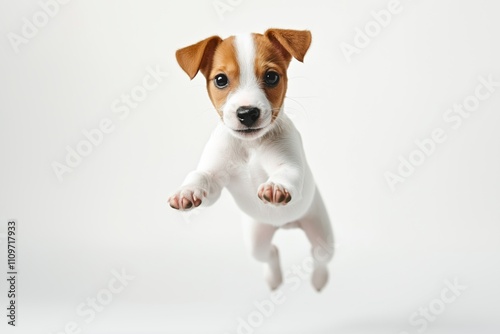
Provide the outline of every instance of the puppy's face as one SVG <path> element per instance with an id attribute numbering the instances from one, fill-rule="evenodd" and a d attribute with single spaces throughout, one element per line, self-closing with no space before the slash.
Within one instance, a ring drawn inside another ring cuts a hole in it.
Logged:
<path id="1" fill-rule="evenodd" d="M 251 139 L 260 137 L 270 130 L 281 111 L 287 87 L 287 77 L 286 72 L 292 56 L 302 61 L 311 41 L 310 32 L 302 31 L 270 29 L 264 34 L 253 34 L 233 36 L 223 40 L 216 36 L 209 38 L 189 47 L 177 51 L 177 59 L 182 68 L 193 78 L 199 70 L 204 74 L 207 80 L 207 88 L 209 96 L 223 122 L 235 136 L 244 139 Z"/>

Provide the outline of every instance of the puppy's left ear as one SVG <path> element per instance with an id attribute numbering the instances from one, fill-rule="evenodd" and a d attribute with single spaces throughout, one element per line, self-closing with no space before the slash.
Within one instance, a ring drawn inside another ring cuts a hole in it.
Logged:
<path id="1" fill-rule="evenodd" d="M 217 47 L 223 40 L 218 36 L 212 36 L 197 43 L 178 50 L 176 52 L 176 59 L 182 69 L 189 75 L 190 79 L 193 79 L 200 70 L 206 78 L 212 65 L 213 56 Z"/>
<path id="2" fill-rule="evenodd" d="M 312 38 L 310 31 L 306 30 L 300 31 L 296 30 L 278 29 L 268 29 L 264 34 L 270 41 L 278 47 L 285 51 L 290 55 L 302 62 L 307 51 L 311 43 Z"/>

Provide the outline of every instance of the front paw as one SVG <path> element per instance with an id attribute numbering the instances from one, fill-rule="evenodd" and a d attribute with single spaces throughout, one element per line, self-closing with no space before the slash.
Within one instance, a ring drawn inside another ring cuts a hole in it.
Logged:
<path id="1" fill-rule="evenodd" d="M 271 182 L 268 182 L 261 185 L 258 190 L 258 197 L 265 203 L 270 203 L 276 205 L 285 205 L 290 202 L 292 198 L 290 194 L 284 187 L 279 184 L 275 184 Z"/>
<path id="2" fill-rule="evenodd" d="M 180 190 L 173 195 L 168 199 L 169 205 L 173 208 L 179 210 L 187 210 L 200 206 L 204 197 L 206 197 L 206 191 L 199 188 L 195 188 L 187 187 Z"/>

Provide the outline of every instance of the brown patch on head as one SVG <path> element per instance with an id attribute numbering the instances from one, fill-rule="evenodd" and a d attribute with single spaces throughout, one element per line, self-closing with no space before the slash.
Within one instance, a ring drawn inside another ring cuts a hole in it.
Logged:
<path id="1" fill-rule="evenodd" d="M 255 68 L 256 72 L 256 76 L 260 79 L 267 98 L 270 102 L 272 106 L 272 120 L 274 121 L 278 115 L 283 103 L 287 88 L 287 69 L 290 62 L 293 57 L 302 62 L 311 42 L 311 33 L 308 31 L 304 31 L 280 29 L 268 29 L 263 35 L 259 34 L 254 34 L 256 46 Z M 280 82 L 275 86 L 266 85 L 264 78 L 269 71 L 275 71 L 280 77 Z"/>
<path id="2" fill-rule="evenodd" d="M 272 122 L 276 119 L 283 104 L 287 88 L 287 69 L 291 59 L 290 55 L 282 52 L 274 45 L 269 38 L 261 34 L 254 34 L 255 48 L 255 74 L 261 85 L 260 85 L 272 107 Z M 279 80 L 276 86 L 270 86 L 265 83 L 266 74 L 270 72 L 276 72 L 279 76 Z"/>
<path id="3" fill-rule="evenodd" d="M 207 88 L 209 96 L 218 113 L 222 118 L 222 107 L 226 101 L 230 92 L 238 88 L 239 84 L 239 77 L 240 73 L 234 41 L 235 37 L 233 36 L 222 41 L 218 46 L 213 57 L 212 68 L 211 66 L 210 74 L 206 77 L 207 81 Z M 229 81 L 228 86 L 221 89 L 216 87 L 214 83 L 214 78 L 220 74 L 225 74 Z"/>
<path id="4" fill-rule="evenodd" d="M 207 87 L 210 98 L 220 116 L 222 116 L 222 112 L 221 108 L 225 101 L 229 92 L 238 86 L 239 82 L 239 70 L 234 42 L 234 37 L 230 37 L 224 40 L 217 36 L 212 36 L 197 43 L 181 49 L 177 50 L 176 55 L 177 60 L 182 69 L 193 79 L 200 70 L 207 80 Z M 229 79 L 229 85 L 223 89 L 217 88 L 214 84 L 214 78 L 221 73 L 226 75 Z"/>

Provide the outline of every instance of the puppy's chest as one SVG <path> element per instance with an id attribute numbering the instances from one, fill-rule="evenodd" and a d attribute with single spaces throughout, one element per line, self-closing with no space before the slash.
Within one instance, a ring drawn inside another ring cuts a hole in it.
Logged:
<path id="1" fill-rule="evenodd" d="M 244 149 L 240 151 L 239 157 L 235 160 L 231 169 L 230 170 L 231 179 L 231 183 L 244 184 L 251 184 L 264 182 L 268 178 L 268 174 L 265 169 L 262 154 L 259 154 L 259 149 Z"/>

